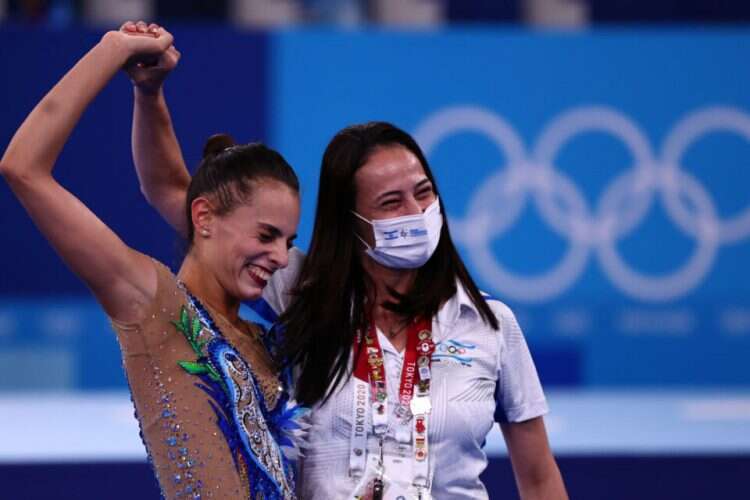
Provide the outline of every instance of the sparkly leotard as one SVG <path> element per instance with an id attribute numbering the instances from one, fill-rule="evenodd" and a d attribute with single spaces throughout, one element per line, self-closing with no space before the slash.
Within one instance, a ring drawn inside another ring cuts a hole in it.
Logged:
<path id="1" fill-rule="evenodd" d="M 154 260 L 158 278 L 157 294 L 145 319 L 136 324 L 112 323 L 117 334 L 143 440 L 164 496 L 169 499 L 294 499 L 293 467 L 281 451 L 281 445 L 291 445 L 290 435 L 298 427 L 296 420 L 302 410 L 293 406 L 263 343 L 264 330 L 257 325 L 248 322 L 244 333 L 189 294 L 166 267 Z"/>

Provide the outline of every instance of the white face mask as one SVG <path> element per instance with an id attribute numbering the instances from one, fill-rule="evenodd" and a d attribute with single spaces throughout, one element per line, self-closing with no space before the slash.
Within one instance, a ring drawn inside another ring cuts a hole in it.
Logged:
<path id="1" fill-rule="evenodd" d="M 374 220 L 370 221 L 353 211 L 352 213 L 373 227 L 375 246 L 371 247 L 361 238 L 355 234 L 367 248 L 366 253 L 378 263 L 386 267 L 398 269 L 410 269 L 419 268 L 427 262 L 434 252 L 439 242 L 443 221 L 440 209 L 439 201 L 436 197 L 434 202 L 427 207 L 423 213 L 386 219 Z"/>

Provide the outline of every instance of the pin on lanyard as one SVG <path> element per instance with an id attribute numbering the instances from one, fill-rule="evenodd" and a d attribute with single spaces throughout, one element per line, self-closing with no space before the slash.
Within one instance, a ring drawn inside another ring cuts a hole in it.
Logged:
<path id="1" fill-rule="evenodd" d="M 388 403 L 385 382 L 385 373 L 383 355 L 373 326 L 366 335 L 359 334 L 354 346 L 355 363 L 353 377 L 354 401 L 352 412 L 352 427 L 350 445 L 349 475 L 354 478 L 360 478 L 365 472 L 367 460 L 367 413 L 371 411 L 373 427 L 373 433 L 380 438 L 381 443 L 388 429 L 387 415 Z"/>
<path id="2" fill-rule="evenodd" d="M 432 408 L 430 396 L 431 380 L 431 357 L 435 347 L 430 330 L 424 329 L 418 331 L 416 348 L 419 379 L 416 390 L 410 401 L 410 407 L 413 418 L 413 426 L 412 433 L 414 458 L 413 467 L 413 484 L 416 488 L 420 500 L 429 498 L 429 462 L 428 433 L 429 415 Z"/>

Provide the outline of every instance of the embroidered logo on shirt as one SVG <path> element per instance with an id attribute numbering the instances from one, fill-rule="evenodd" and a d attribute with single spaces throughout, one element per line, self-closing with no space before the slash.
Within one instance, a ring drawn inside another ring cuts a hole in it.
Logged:
<path id="1" fill-rule="evenodd" d="M 473 357 L 468 355 L 474 350 L 476 349 L 476 345 L 460 342 L 453 340 L 448 340 L 443 342 L 439 342 L 436 346 L 432 358 L 435 362 L 448 361 L 455 362 L 468 367 L 472 366 Z"/>

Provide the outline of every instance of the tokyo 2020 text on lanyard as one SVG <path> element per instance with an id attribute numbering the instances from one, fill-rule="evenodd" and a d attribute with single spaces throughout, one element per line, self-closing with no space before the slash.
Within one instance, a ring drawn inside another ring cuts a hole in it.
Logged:
<path id="1" fill-rule="evenodd" d="M 428 432 L 428 421 L 432 406 L 430 397 L 431 369 L 431 357 L 435 347 L 432 336 L 430 319 L 419 319 L 409 326 L 399 389 L 399 399 L 393 414 L 397 422 L 396 439 L 401 442 L 411 442 L 412 486 L 418 499 L 423 500 L 430 498 Z M 349 468 L 350 476 L 356 480 L 365 475 L 367 466 L 367 414 L 369 409 L 372 419 L 372 432 L 378 440 L 379 454 L 372 490 L 365 496 L 374 500 L 381 500 L 387 486 L 384 482 L 387 473 L 383 461 L 384 441 L 389 425 L 388 403 L 384 357 L 375 327 L 372 324 L 365 335 L 359 334 L 354 346 L 355 366 L 353 381 L 354 399 L 352 414 L 352 429 Z M 357 494 L 352 498 L 361 498 Z"/>

